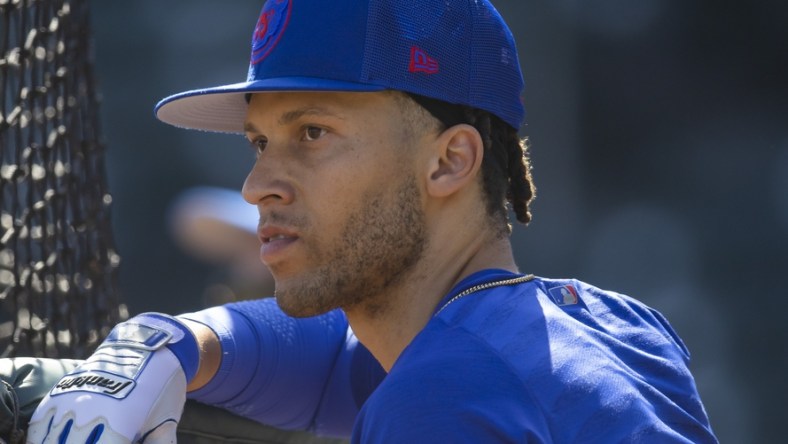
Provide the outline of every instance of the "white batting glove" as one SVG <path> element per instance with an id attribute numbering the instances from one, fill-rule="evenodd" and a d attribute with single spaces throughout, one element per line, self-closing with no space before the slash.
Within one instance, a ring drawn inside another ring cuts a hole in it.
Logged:
<path id="1" fill-rule="evenodd" d="M 167 315 L 146 313 L 116 326 L 105 341 L 87 361 L 62 378 L 42 401 L 32 416 L 27 435 L 27 444 L 90 444 L 141 443 L 152 444 L 176 442 L 175 432 L 185 404 L 187 383 L 195 375 L 199 362 L 199 348 L 194 336 L 182 323 Z"/>

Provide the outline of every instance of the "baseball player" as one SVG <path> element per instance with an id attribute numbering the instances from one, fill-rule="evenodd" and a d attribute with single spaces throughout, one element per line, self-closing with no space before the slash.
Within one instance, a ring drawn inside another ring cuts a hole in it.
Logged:
<path id="1" fill-rule="evenodd" d="M 489 442 L 646 442 L 716 442 L 687 364 L 690 355 L 679 337 L 659 313 L 633 299 L 577 281 L 539 278 L 519 271 L 512 254 L 508 208 L 521 223 L 528 223 L 534 191 L 525 144 L 517 135 L 523 120 L 522 77 L 512 34 L 488 0 L 335 0 L 268 0 L 254 28 L 248 81 L 169 96 L 155 107 L 159 120 L 181 127 L 244 134 L 258 155 L 243 188 L 244 198 L 259 211 L 260 256 L 276 280 L 276 298 L 241 302 L 176 316 L 148 312 L 117 326 L 91 359 L 59 381 L 35 412 L 28 434 L 29 443 L 171 442 L 186 396 L 270 425 L 350 438 L 358 443 Z"/>

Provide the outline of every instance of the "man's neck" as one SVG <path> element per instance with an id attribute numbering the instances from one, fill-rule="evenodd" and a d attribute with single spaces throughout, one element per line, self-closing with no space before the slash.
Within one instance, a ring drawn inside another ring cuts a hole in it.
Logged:
<path id="1" fill-rule="evenodd" d="M 360 342 L 365 345 L 381 364 L 386 371 L 390 370 L 402 352 L 430 320 L 440 300 L 461 280 L 477 271 L 493 268 L 517 271 L 508 238 L 491 240 L 478 238 L 463 246 L 449 243 L 447 248 L 429 251 L 400 284 L 375 300 L 374 307 L 363 305 L 344 309 L 349 322 Z"/>

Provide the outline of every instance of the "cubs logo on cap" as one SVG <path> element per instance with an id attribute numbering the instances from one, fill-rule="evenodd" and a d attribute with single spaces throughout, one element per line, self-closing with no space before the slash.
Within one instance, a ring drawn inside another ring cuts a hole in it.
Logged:
<path id="1" fill-rule="evenodd" d="M 277 44 L 287 26 L 290 16 L 292 5 L 291 0 L 269 0 L 264 6 L 254 30 L 252 42 L 252 50 L 250 62 L 253 65 L 260 63 L 271 51 Z"/>

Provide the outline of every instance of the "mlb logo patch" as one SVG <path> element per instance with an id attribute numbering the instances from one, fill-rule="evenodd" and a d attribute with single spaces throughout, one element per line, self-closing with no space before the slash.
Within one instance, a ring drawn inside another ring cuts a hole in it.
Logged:
<path id="1" fill-rule="evenodd" d="M 561 306 L 574 305 L 578 303 L 578 293 L 574 286 L 570 285 L 564 285 L 566 286 L 555 287 L 548 290 L 549 295 L 557 305 Z"/>

